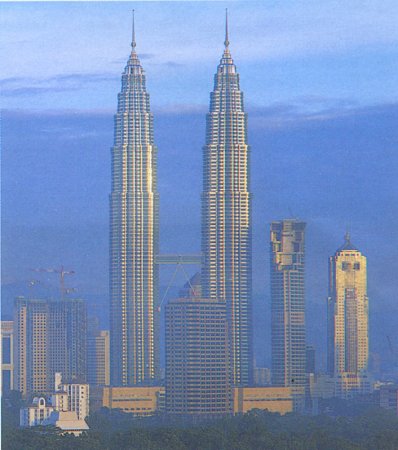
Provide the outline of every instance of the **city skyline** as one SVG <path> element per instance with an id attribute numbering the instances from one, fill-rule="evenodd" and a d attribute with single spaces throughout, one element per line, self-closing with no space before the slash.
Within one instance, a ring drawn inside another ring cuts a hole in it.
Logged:
<path id="1" fill-rule="evenodd" d="M 54 191 L 63 195 L 57 195 L 56 204 L 51 197 L 48 197 L 49 202 L 46 202 L 45 183 L 32 183 L 32 192 L 28 192 L 25 199 L 22 200 L 20 189 L 24 186 L 22 179 L 23 177 L 17 175 L 24 174 L 25 164 L 32 162 L 32 156 L 29 151 L 38 151 L 35 145 L 38 145 L 46 132 L 45 129 L 51 121 L 47 113 L 41 116 L 42 121 L 36 130 L 30 130 L 42 137 L 39 139 L 38 144 L 33 144 L 33 146 L 26 145 L 23 137 L 19 137 L 19 146 L 27 152 L 27 158 L 23 159 L 19 155 L 18 150 L 14 156 L 5 155 L 6 168 L 14 169 L 16 161 L 22 162 L 22 169 L 17 169 L 16 177 L 19 180 L 19 185 L 12 184 L 6 175 L 4 195 L 6 199 L 4 208 L 5 213 L 5 228 L 3 230 L 7 238 L 5 244 L 6 265 L 4 269 L 6 275 L 5 283 L 7 280 L 22 280 L 30 276 L 21 274 L 25 267 L 46 266 L 54 257 L 77 269 L 76 271 L 79 277 L 78 282 L 81 292 L 92 292 L 93 286 L 101 286 L 102 282 L 87 282 L 91 277 L 94 280 L 98 278 L 98 267 L 101 265 L 92 261 L 96 256 L 91 259 L 88 249 L 92 249 L 88 243 L 87 237 L 84 237 L 87 232 L 82 228 L 82 237 L 77 239 L 83 239 L 83 245 L 69 248 L 69 241 L 68 233 L 70 228 L 73 229 L 75 226 L 73 217 L 78 217 L 80 221 L 80 214 L 82 218 L 82 223 L 87 227 L 92 219 L 95 223 L 100 222 L 105 214 L 85 213 L 83 209 L 88 209 L 86 204 L 76 203 L 74 207 L 71 206 L 74 199 L 74 188 L 69 187 L 72 184 L 76 181 L 77 173 L 73 164 L 83 162 L 83 167 L 87 167 L 87 162 L 83 158 L 88 157 L 90 160 L 97 157 L 97 154 L 83 152 L 81 156 L 77 157 L 75 147 L 71 147 L 71 140 L 76 147 L 76 139 L 82 140 L 82 143 L 78 145 L 86 146 L 90 138 L 89 132 L 94 130 L 94 135 L 91 136 L 96 143 L 96 147 L 101 148 L 101 152 L 108 152 L 109 144 L 98 146 L 99 140 L 104 141 L 104 132 L 98 129 L 98 125 L 94 126 L 93 130 L 90 130 L 91 127 L 83 121 L 80 127 L 73 122 L 73 114 L 64 124 L 67 130 L 62 131 L 62 123 L 56 122 L 60 134 L 54 141 L 55 146 L 61 147 L 64 145 L 71 150 L 72 158 L 69 164 L 64 164 L 61 169 L 64 171 L 64 179 L 61 179 L 59 188 Z M 324 142 L 324 136 L 321 134 L 317 136 L 316 132 L 318 130 L 314 124 L 317 120 L 319 126 L 329 127 L 329 132 L 332 133 L 334 127 L 342 126 L 352 126 L 352 121 L 356 121 L 356 126 L 366 126 L 360 121 L 369 121 L 369 117 L 376 117 L 378 120 L 385 120 L 385 116 L 382 116 L 390 111 L 386 109 L 363 109 L 362 112 L 356 107 L 341 110 L 336 116 L 324 118 L 321 125 L 320 114 L 316 114 L 316 120 L 311 122 L 312 125 L 312 139 L 318 138 L 318 144 L 326 145 L 329 150 L 332 150 L 335 144 L 337 150 L 335 155 L 330 151 L 329 157 L 335 164 L 337 186 L 340 186 L 339 189 L 352 194 L 338 196 L 339 192 L 336 192 L 337 200 L 345 199 L 345 204 L 343 200 L 343 212 L 340 212 L 340 215 L 331 206 L 334 198 L 324 189 L 330 185 L 322 185 L 322 181 L 319 189 L 322 189 L 324 204 L 317 215 L 314 216 L 316 205 L 309 208 L 310 201 L 315 199 L 302 194 L 308 194 L 305 186 L 302 186 L 303 191 L 296 197 L 291 198 L 289 205 L 284 208 L 293 208 L 297 214 L 296 208 L 300 210 L 298 215 L 306 220 L 309 225 L 309 232 L 313 226 L 313 237 L 307 241 L 312 245 L 312 251 L 315 251 L 319 256 L 313 259 L 313 262 L 309 261 L 312 266 L 320 266 L 318 261 L 322 261 L 322 267 L 325 272 L 325 260 L 331 252 L 329 249 L 332 246 L 335 247 L 337 241 L 336 236 L 340 236 L 351 220 L 351 229 L 356 237 L 355 239 L 363 247 L 368 255 L 373 252 L 374 267 L 378 267 L 376 247 L 380 245 L 383 248 L 383 243 L 380 236 L 375 231 L 381 228 L 378 226 L 377 217 L 371 220 L 365 217 L 366 213 L 374 212 L 365 205 L 369 201 L 374 205 L 376 200 L 380 205 L 374 211 L 379 211 L 386 205 L 394 205 L 394 195 L 396 195 L 396 190 L 393 189 L 392 177 L 390 177 L 390 185 L 388 183 L 389 174 L 393 174 L 393 165 L 386 167 L 380 163 L 375 152 L 373 153 L 369 146 L 368 150 L 362 156 L 364 164 L 374 160 L 376 164 L 376 171 L 375 174 L 367 172 L 367 169 L 361 166 L 361 163 L 352 166 L 350 171 L 339 165 L 339 160 L 347 160 L 345 151 L 354 158 L 355 152 L 349 148 L 351 142 L 344 142 L 342 151 L 339 153 L 339 140 L 332 136 L 333 145 L 329 146 Z M 176 191 L 172 189 L 171 174 L 174 167 L 172 159 L 177 157 L 171 150 L 173 148 L 173 141 L 169 138 L 164 139 L 168 134 L 164 130 L 160 132 L 161 140 L 169 151 L 168 153 L 165 152 L 162 167 L 165 167 L 166 155 L 169 161 L 166 163 L 170 169 L 164 169 L 161 188 L 162 188 L 162 197 L 168 198 L 164 207 L 165 212 L 168 209 L 171 211 L 161 217 L 165 217 L 163 230 L 165 238 L 163 242 L 168 244 L 162 244 L 174 248 L 176 241 L 170 229 L 173 228 L 173 223 L 177 224 L 179 219 L 184 216 L 179 211 L 188 205 L 187 199 L 189 195 L 190 199 L 192 201 L 192 193 L 195 193 L 195 210 L 191 216 L 191 220 L 196 223 L 196 229 L 192 229 L 192 235 L 182 233 L 182 245 L 180 244 L 180 251 L 189 246 L 198 248 L 198 238 L 191 239 L 194 234 L 198 234 L 197 230 L 201 220 L 198 220 L 200 207 L 198 198 L 198 178 L 192 180 L 196 182 L 196 188 L 193 191 L 187 183 L 188 179 L 185 177 L 183 186 L 188 186 L 186 193 L 182 193 L 181 198 L 176 202 Z M 262 195 L 261 191 L 264 186 L 269 189 L 264 203 L 259 202 L 255 206 L 255 232 L 257 236 L 256 242 L 261 245 L 257 245 L 256 268 L 256 294 L 267 291 L 268 280 L 257 274 L 264 271 L 264 258 L 258 256 L 260 246 L 264 249 L 267 247 L 263 239 L 260 240 L 260 235 L 264 233 L 259 233 L 265 229 L 267 221 L 291 215 L 276 207 L 277 202 L 289 196 L 283 196 L 283 191 L 275 197 L 277 179 L 269 178 L 271 181 L 266 181 L 264 185 L 264 179 L 256 169 L 253 171 L 254 191 L 256 195 Z M 281 136 L 275 130 L 262 130 L 266 134 L 266 145 L 261 143 L 259 128 L 253 127 L 250 142 L 253 148 L 255 146 L 262 150 L 257 152 L 255 167 L 263 168 L 270 163 L 274 167 L 277 165 L 274 161 L 275 156 L 272 153 L 277 150 L 289 146 L 288 142 L 281 143 Z M 374 271 L 376 281 L 379 280 L 378 284 L 372 283 L 373 287 L 379 291 L 377 297 L 381 299 L 381 303 L 376 303 L 374 307 L 378 305 L 389 305 L 388 300 L 394 289 L 394 284 L 388 280 L 388 272 L 382 276 L 377 270 Z M 367 181 L 372 184 L 382 193 L 387 191 L 383 190 L 383 186 L 392 187 L 392 191 L 388 194 L 381 194 L 382 196 L 374 199 L 374 194 L 360 196 L 360 186 L 358 183 L 365 172 L 371 178 Z M 299 120 L 293 121 L 296 128 L 296 136 L 294 130 L 289 130 L 286 120 L 292 117 L 288 114 L 284 117 L 283 112 L 278 116 L 281 121 L 278 124 L 288 134 L 287 140 L 296 139 L 294 142 L 302 146 L 303 134 L 300 134 Z M 8 222 L 16 221 L 17 226 L 26 223 L 21 221 L 21 211 L 24 210 L 31 219 L 29 222 L 30 231 L 23 231 L 22 236 L 15 239 L 13 235 L 13 231 L 9 229 Z M 379 130 L 387 128 L 388 134 L 384 138 L 382 150 L 387 159 L 390 151 L 389 148 L 392 150 L 392 139 L 396 138 L 388 121 L 379 126 Z M 62 228 L 63 232 L 57 234 L 58 244 L 54 245 L 54 236 L 49 235 L 46 229 L 40 231 L 37 228 L 41 222 L 42 226 L 48 226 L 48 221 L 52 221 L 54 227 L 59 227 L 59 223 L 66 217 L 66 225 Z M 15 114 L 8 120 L 6 115 L 3 134 L 5 133 L 4 147 L 8 146 L 11 140 L 11 148 L 16 145 L 16 138 L 14 137 L 10 140 L 9 133 L 12 132 L 12 120 L 17 120 Z M 312 143 L 312 148 L 309 153 L 315 165 L 314 167 L 323 170 L 323 174 L 331 174 L 323 166 L 327 160 L 320 159 L 317 161 L 316 145 Z M 312 290 L 311 299 L 316 298 L 319 305 L 326 295 L 326 286 L 323 281 L 322 287 L 319 281 L 319 286 L 315 288 L 311 287 Z M 50 242 L 49 248 L 41 254 L 37 250 L 37 240 L 42 232 Z M 292 163 L 297 163 L 302 166 L 305 153 L 301 148 L 295 157 L 296 148 L 294 152 L 289 153 L 289 157 L 293 158 Z M 40 164 L 55 164 L 55 160 L 51 159 L 46 152 L 36 154 L 33 157 L 42 162 Z M 195 147 L 195 152 L 200 154 L 200 149 L 203 142 L 203 124 L 199 138 L 194 135 L 194 144 L 190 144 Z M 26 253 L 18 251 L 20 245 L 27 236 L 33 239 L 27 248 L 32 250 Z M 92 169 L 89 169 L 89 175 L 94 174 L 93 170 L 103 170 L 105 160 L 101 155 Z M 30 200 L 32 205 L 37 205 L 38 199 L 43 206 L 37 209 L 37 214 L 29 214 L 31 207 L 24 202 Z M 72 253 L 72 249 L 76 253 L 78 248 L 84 251 L 83 263 L 77 262 L 77 257 Z M 103 127 L 103 122 L 108 124 L 112 122 L 96 117 L 85 120 L 93 120 L 95 124 L 101 123 L 100 128 Z M 204 90 L 201 88 L 201 102 L 206 103 L 207 93 L 211 89 L 208 87 L 206 91 L 206 85 Z M 88 193 L 88 203 L 90 203 L 90 189 L 94 188 L 99 185 L 94 182 L 82 191 Z M 299 168 L 299 173 L 301 176 L 295 178 L 293 174 L 292 182 L 303 181 L 303 168 Z M 386 221 L 394 217 L 394 207 L 382 218 Z M 10 257 L 10 243 L 17 246 L 16 256 Z M 259 121 L 264 122 L 265 116 L 254 115 L 254 122 L 258 127 Z M 313 174 L 313 181 L 310 178 L 309 185 L 319 181 L 320 176 L 317 176 L 316 169 Z M 209 85 L 208 80 L 214 69 L 206 67 L 207 87 Z M 245 66 L 245 59 L 240 60 L 240 55 L 235 57 L 239 60 L 239 67 L 243 69 Z M 28 114 L 30 124 L 37 123 L 38 118 Z M 380 180 L 376 181 L 376 176 L 387 175 L 382 185 Z M 193 119 L 187 115 L 187 119 L 191 125 L 197 120 L 194 114 Z M 173 120 L 174 116 L 163 117 L 163 128 L 167 120 Z M 66 120 L 58 115 L 52 116 L 54 121 Z M 320 244 L 322 237 L 326 236 L 328 245 Z M 389 249 L 387 251 L 391 259 L 394 260 L 394 252 Z M 30 263 L 34 256 L 40 260 L 38 264 Z M 103 228 L 97 226 L 94 229 L 98 236 Z M 98 204 L 101 206 L 98 211 L 103 211 L 106 200 Z M 351 173 L 352 182 L 343 179 Z M 308 120 L 308 115 L 302 115 L 300 118 L 303 121 Z M 263 150 L 267 152 L 267 159 L 261 156 Z M 174 222 L 170 219 L 173 213 L 177 212 Z M 352 210 L 351 217 L 347 219 L 347 211 Z M 115 70 L 115 78 L 119 77 L 119 69 Z M 178 153 L 178 158 L 181 157 L 183 162 L 186 161 L 181 153 Z M 251 85 L 246 80 L 243 88 L 247 93 L 246 84 Z M 18 201 L 14 202 L 12 209 L 9 202 L 13 199 Z M 28 101 L 25 103 L 25 108 L 33 105 Z M 198 171 L 197 165 L 187 166 Z M 286 168 L 290 166 L 282 160 L 282 164 Z M 55 165 L 55 173 L 59 173 L 58 165 Z M 394 242 L 394 235 L 390 234 L 390 240 Z M 187 138 L 183 136 L 182 142 L 187 143 Z M 218 33 L 218 43 L 223 39 Z M 363 146 L 363 139 L 356 137 Z M 387 277 L 387 284 L 380 283 Z M 104 187 L 100 187 L 100 194 L 105 190 Z M 272 143 L 270 137 L 278 138 Z M 182 67 L 175 67 L 176 72 L 177 69 L 183 71 Z M 196 155 L 194 160 L 197 161 L 201 158 Z M 211 62 L 212 58 L 210 55 L 206 59 Z M 110 132 L 105 135 L 108 137 L 112 132 L 110 125 Z M 235 35 L 233 41 L 240 41 Z M 180 115 L 181 124 L 185 119 Z M 395 112 L 392 104 L 391 108 L 392 114 Z M 325 280 L 327 276 L 322 275 L 321 279 Z M 100 245 L 101 251 L 103 253 L 103 244 Z M 221 17 L 218 18 L 219 25 L 221 24 Z M 26 113 L 17 117 L 26 117 Z M 33 176 L 30 174 L 27 176 L 29 180 Z M 68 186 L 68 189 L 61 190 L 61 188 Z M 181 146 L 175 148 L 182 151 Z M 286 194 L 289 194 L 289 184 L 287 184 L 288 192 Z M 82 265 L 88 266 L 88 269 L 83 268 Z M 99 261 L 107 258 L 102 256 Z M 220 7 L 220 17 L 223 12 Z M 268 208 L 268 212 L 265 214 L 265 208 Z M 151 89 L 152 98 L 155 98 Z M 370 237 L 374 238 L 374 244 Z M 231 28 L 236 30 L 235 25 Z M 373 119 L 371 122 L 376 126 Z M 93 255 L 99 254 L 94 251 Z M 375 298 L 373 293 L 370 297 Z M 41 195 L 45 193 L 44 199 Z M 151 82 L 154 86 L 157 83 Z M 77 133 L 77 136 L 70 133 Z M 17 188 L 11 191 L 10 188 Z M 303 201 L 300 203 L 300 196 Z M 177 206 L 172 205 L 173 201 Z M 90 229 L 90 236 L 93 234 Z M 40 95 L 39 91 L 35 95 Z M 68 126 L 72 131 L 68 131 Z M 359 147 L 357 142 L 357 152 Z M 94 202 L 94 207 L 98 205 Z M 100 237 L 99 242 L 103 242 Z M 367 247 L 371 247 L 369 252 Z M 51 188 L 52 182 L 49 183 Z M 69 188 L 72 193 L 68 192 Z M 125 48 L 124 44 L 121 48 Z M 274 116 L 271 116 L 270 121 Z M 43 177 L 48 180 L 48 177 Z"/>

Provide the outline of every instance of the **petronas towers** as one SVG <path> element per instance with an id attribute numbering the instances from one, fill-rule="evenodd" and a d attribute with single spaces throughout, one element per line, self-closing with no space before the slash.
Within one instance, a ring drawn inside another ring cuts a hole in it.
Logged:
<path id="1" fill-rule="evenodd" d="M 158 253 L 159 232 L 156 157 L 157 150 L 154 144 L 153 119 L 149 105 L 149 97 L 145 85 L 145 75 L 135 51 L 135 38 L 133 31 L 132 51 L 122 77 L 122 88 L 118 98 L 118 108 L 115 118 L 115 139 L 112 151 L 112 191 L 110 197 L 110 277 L 112 385 L 125 385 L 150 384 L 158 375 L 158 335 L 158 270 L 155 259 Z M 202 236 L 202 297 L 226 303 L 230 351 L 231 377 L 235 385 L 249 385 L 252 375 L 251 276 L 251 195 L 249 189 L 249 147 L 247 143 L 247 117 L 243 107 L 243 94 L 239 88 L 239 76 L 229 51 L 228 26 L 226 22 L 225 48 L 214 81 L 214 89 L 210 96 L 210 109 L 207 116 L 206 141 L 203 151 Z"/>
<path id="2" fill-rule="evenodd" d="M 227 21 L 226 26 L 225 48 L 214 79 L 214 89 L 210 96 L 210 109 L 207 116 L 206 141 L 203 151 L 202 234 L 202 245 L 203 263 L 202 272 L 204 297 L 226 302 L 230 338 L 232 379 L 236 385 L 248 384 L 251 378 L 251 361 L 252 357 L 251 332 L 251 196 L 249 190 L 249 147 L 247 143 L 247 118 L 243 106 L 243 94 L 239 88 L 239 76 L 230 53 Z"/>
<path id="3" fill-rule="evenodd" d="M 112 150 L 112 190 L 110 196 L 110 281 L 111 321 L 111 384 L 116 385 L 134 385 L 151 382 L 157 375 L 158 366 L 157 361 L 158 352 L 157 347 L 156 317 L 158 280 L 158 272 L 154 257 L 158 252 L 159 220 L 158 208 L 159 198 L 157 190 L 157 149 L 154 144 L 153 127 L 153 118 L 150 109 L 144 71 L 137 56 L 133 24 L 132 52 L 122 75 L 122 87 L 118 97 L 118 108 L 115 116 L 114 143 Z"/>

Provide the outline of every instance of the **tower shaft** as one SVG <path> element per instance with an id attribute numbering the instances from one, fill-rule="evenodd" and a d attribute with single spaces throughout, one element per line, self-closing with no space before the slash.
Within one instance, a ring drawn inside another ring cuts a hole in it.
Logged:
<path id="1" fill-rule="evenodd" d="M 112 190 L 110 196 L 110 289 L 111 311 L 111 384 L 116 385 L 133 385 L 151 382 L 157 375 L 157 324 L 156 316 L 158 274 L 154 256 L 158 253 L 158 236 L 159 232 L 157 178 L 157 149 L 154 144 L 153 129 L 153 117 L 150 111 L 149 96 L 146 90 L 145 74 L 135 51 L 135 34 L 133 33 L 132 51 L 122 76 L 122 84 L 121 91 L 118 95 L 118 108 L 114 119 L 115 125 L 114 145 L 112 149 Z"/>

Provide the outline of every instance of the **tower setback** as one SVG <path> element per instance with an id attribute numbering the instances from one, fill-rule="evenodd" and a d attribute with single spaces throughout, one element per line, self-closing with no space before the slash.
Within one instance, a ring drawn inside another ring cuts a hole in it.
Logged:
<path id="1" fill-rule="evenodd" d="M 234 385 L 248 385 L 252 379 L 252 336 L 251 225 L 251 195 L 249 189 L 249 147 L 247 141 L 247 115 L 244 111 L 243 95 L 239 87 L 239 77 L 229 49 L 228 20 L 226 24 L 225 48 L 214 78 L 214 89 L 210 96 L 210 109 L 207 115 L 206 132 L 206 144 L 203 149 L 202 235 L 203 266 L 202 270 L 203 288 L 203 297 L 226 303 L 228 326 L 230 336 L 232 377 Z"/>
<path id="2" fill-rule="evenodd" d="M 118 95 L 118 105 L 114 120 L 114 145 L 112 149 L 112 190 L 110 196 L 110 253 L 111 381 L 111 385 L 128 386 L 152 382 L 157 375 L 158 365 L 157 337 L 158 337 L 155 314 L 157 307 L 158 273 L 154 258 L 158 251 L 159 218 L 158 214 L 157 169 L 157 149 L 154 144 L 153 127 L 153 116 L 150 110 L 149 95 L 146 89 L 146 76 L 137 55 L 133 21 L 132 50 L 122 76 L 121 91 Z"/>

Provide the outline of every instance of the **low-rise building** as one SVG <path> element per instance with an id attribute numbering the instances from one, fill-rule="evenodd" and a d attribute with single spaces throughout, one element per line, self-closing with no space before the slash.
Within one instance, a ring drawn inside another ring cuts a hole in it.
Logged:
<path id="1" fill-rule="evenodd" d="M 164 411 L 165 395 L 165 388 L 157 386 L 143 387 L 99 387 L 93 390 L 92 402 L 93 408 L 97 409 L 102 406 L 111 409 L 120 409 L 125 412 L 133 414 L 137 416 L 151 416 L 158 412 Z"/>
<path id="2" fill-rule="evenodd" d="M 48 418 L 55 409 L 52 405 L 48 403 L 44 397 L 35 397 L 33 400 L 32 405 L 20 409 L 20 427 L 31 427 L 41 425 L 44 420 Z"/>
<path id="3" fill-rule="evenodd" d="M 71 433 L 75 435 L 75 436 L 79 436 L 83 431 L 87 431 L 89 428 L 87 424 L 83 419 L 79 419 L 75 411 L 53 411 L 50 416 L 45 419 L 42 424 L 44 426 L 51 425 L 56 427 L 62 430 L 62 434 Z"/>
<path id="4" fill-rule="evenodd" d="M 243 414 L 251 410 L 256 409 L 267 410 L 271 412 L 276 412 L 281 414 L 285 414 L 293 411 L 294 405 L 294 395 L 293 388 L 289 387 L 235 387 L 233 390 L 234 410 L 234 414 Z"/>

